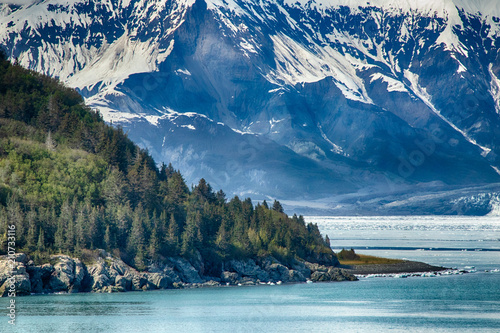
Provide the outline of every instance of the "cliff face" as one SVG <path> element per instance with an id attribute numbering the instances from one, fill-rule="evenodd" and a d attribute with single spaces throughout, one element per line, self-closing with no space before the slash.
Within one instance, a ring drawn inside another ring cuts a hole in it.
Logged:
<path id="1" fill-rule="evenodd" d="M 499 182 L 500 116 L 500 14 L 494 0 L 471 4 L 459 0 L 410 4 L 406 1 L 277 1 L 160 0 L 144 2 L 108 0 L 104 3 L 91 1 L 62 4 L 52 1 L 21 6 L 1 5 L 0 40 L 10 55 L 24 66 L 58 77 L 80 91 L 90 105 L 100 110 L 106 120 L 124 128 L 132 139 L 150 151 L 157 161 L 171 162 L 182 171 L 189 184 L 203 175 L 215 188 L 222 188 L 229 193 L 258 198 L 269 196 L 296 200 L 326 198 L 335 205 L 347 194 L 388 193 L 418 185 L 420 189 L 435 187 L 465 186 Z"/>
<path id="2" fill-rule="evenodd" d="M 165 263 L 152 265 L 144 272 L 140 272 L 126 264 L 122 261 L 101 250 L 98 256 L 94 257 L 94 262 L 86 265 L 79 259 L 64 255 L 54 255 L 50 257 L 50 262 L 42 265 L 36 265 L 24 254 L 16 254 L 13 266 L 13 274 L 8 266 L 11 264 L 6 256 L 0 258 L 0 296 L 6 296 L 12 288 L 18 296 L 43 293 L 66 292 L 116 292 L 195 287 L 211 287 L 225 285 L 247 285 L 285 283 L 313 281 L 336 281 L 357 280 L 354 276 L 338 268 L 305 262 L 296 262 L 289 266 L 285 266 L 273 257 L 269 257 L 261 259 L 232 260 L 224 263 L 219 276 L 208 276 L 200 262 L 192 263 L 180 257 L 167 259 Z M 14 288 L 9 287 L 14 284 Z"/>

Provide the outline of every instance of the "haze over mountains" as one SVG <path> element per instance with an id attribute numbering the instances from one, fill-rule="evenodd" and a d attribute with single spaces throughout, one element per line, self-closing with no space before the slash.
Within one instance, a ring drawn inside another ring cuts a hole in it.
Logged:
<path id="1" fill-rule="evenodd" d="M 203 176 L 216 189 L 257 199 L 275 197 L 289 203 L 318 208 L 325 213 L 486 213 L 498 202 L 500 158 L 500 7 L 497 1 L 383 1 L 321 0 L 315 1 L 261 0 L 55 1 L 16 1 L 0 5 L 0 45 L 23 66 L 58 78 L 81 93 L 89 105 L 100 110 L 106 121 L 122 126 L 132 140 L 147 148 L 158 162 L 172 163 L 193 184 Z"/>

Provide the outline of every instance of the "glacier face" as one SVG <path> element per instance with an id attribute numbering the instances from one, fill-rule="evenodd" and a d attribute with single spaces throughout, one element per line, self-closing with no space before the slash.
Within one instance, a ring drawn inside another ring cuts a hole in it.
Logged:
<path id="1" fill-rule="evenodd" d="M 420 186 L 433 189 L 499 182 L 500 153 L 500 5 L 495 1 L 448 0 L 444 1 L 263 0 L 259 1 L 241 0 L 140 0 L 74 1 L 48 0 L 16 5 L 0 4 L 0 43 L 21 65 L 53 76 L 78 89 L 88 104 L 100 110 L 106 120 L 125 127 L 131 138 L 150 151 L 157 161 L 171 162 L 183 172 L 190 183 L 203 176 L 215 186 L 231 193 L 259 198 L 314 199 L 354 193 L 367 196 Z"/>

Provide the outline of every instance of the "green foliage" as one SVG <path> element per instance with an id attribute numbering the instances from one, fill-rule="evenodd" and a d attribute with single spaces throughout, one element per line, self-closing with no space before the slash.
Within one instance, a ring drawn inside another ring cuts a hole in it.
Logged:
<path id="1" fill-rule="evenodd" d="M 360 256 L 355 253 L 354 249 L 349 250 L 343 249 L 337 254 L 338 259 L 341 260 L 359 260 L 360 258 Z"/>
<path id="2" fill-rule="evenodd" d="M 106 125 L 98 114 L 85 106 L 81 97 L 73 90 L 64 87 L 57 81 L 11 64 L 0 53 L 0 252 L 5 252 L 7 224 L 15 224 L 17 231 L 16 247 L 40 260 L 55 252 L 79 254 L 91 262 L 93 250 L 102 249 L 118 254 L 127 262 L 140 269 L 145 269 L 150 263 L 171 256 L 183 256 L 189 259 L 202 257 L 208 270 L 214 274 L 224 260 L 235 258 L 273 255 L 285 261 L 299 258 L 318 262 L 332 260 L 335 256 L 315 225 L 306 225 L 302 216 L 287 217 L 279 201 L 275 201 L 270 209 L 266 202 L 254 206 L 250 199 L 233 198 L 228 202 L 223 191 L 215 192 L 203 178 L 191 191 L 187 186 L 181 174 L 170 165 L 158 168 L 149 154 L 132 143 L 121 130 Z"/>

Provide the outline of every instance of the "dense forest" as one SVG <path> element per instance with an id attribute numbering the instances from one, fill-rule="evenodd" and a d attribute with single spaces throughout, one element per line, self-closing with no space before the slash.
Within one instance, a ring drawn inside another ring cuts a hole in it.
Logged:
<path id="1" fill-rule="evenodd" d="M 334 257 L 327 238 L 323 239 L 316 225 L 306 223 L 301 216 L 287 217 L 278 201 L 269 206 L 265 201 L 254 206 L 251 200 L 235 197 L 229 200 L 222 191 L 215 192 L 202 178 L 196 186 L 189 188 L 178 170 L 163 164 L 158 167 L 147 151 L 141 149 L 132 142 L 122 130 L 105 124 L 99 114 L 84 105 L 82 97 L 74 90 L 65 87 L 56 80 L 25 69 L 17 64 L 12 64 L 0 51 L 0 252 L 6 253 L 7 225 L 16 224 L 16 249 L 30 254 L 36 262 L 55 252 L 80 256 L 84 250 L 105 249 L 142 271 L 151 263 L 169 257 L 202 258 L 208 267 L 216 269 L 227 259 L 272 255 L 286 262 L 295 259 L 301 259 L 328 264 Z"/>

